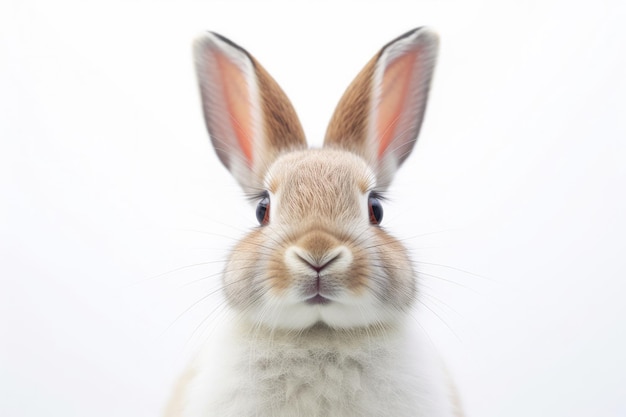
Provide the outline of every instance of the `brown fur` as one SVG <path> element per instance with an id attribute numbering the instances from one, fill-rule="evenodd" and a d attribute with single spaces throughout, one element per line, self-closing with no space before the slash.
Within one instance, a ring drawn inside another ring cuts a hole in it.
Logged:
<path id="1" fill-rule="evenodd" d="M 263 155 L 259 155 L 260 161 L 264 166 L 260 174 L 263 175 L 269 161 L 273 161 L 279 152 L 298 149 L 305 149 L 307 145 L 304 133 L 296 113 L 289 99 L 277 83 L 269 74 L 252 56 L 248 55 L 252 61 L 259 86 L 259 91 L 263 117 L 265 142 L 262 147 Z"/>
<path id="2" fill-rule="evenodd" d="M 280 242 L 281 244 L 277 246 L 273 252 L 272 252 L 268 261 L 268 267 L 267 276 L 269 280 L 269 290 L 274 294 L 279 296 L 289 289 L 293 282 L 290 271 L 284 261 L 285 250 L 287 247 L 287 242 Z"/>
<path id="3" fill-rule="evenodd" d="M 373 57 L 357 76 L 347 89 L 337 106 L 328 126 L 324 142 L 325 146 L 341 148 L 354 152 L 369 160 L 369 155 L 366 141 L 371 103 L 371 88 L 374 72 L 380 53 Z"/>
<path id="4" fill-rule="evenodd" d="M 304 235 L 296 241 L 296 245 L 297 245 L 305 249 L 316 259 L 321 259 L 325 254 L 329 252 L 341 243 L 338 239 L 331 234 L 314 229 L 313 231 Z"/>

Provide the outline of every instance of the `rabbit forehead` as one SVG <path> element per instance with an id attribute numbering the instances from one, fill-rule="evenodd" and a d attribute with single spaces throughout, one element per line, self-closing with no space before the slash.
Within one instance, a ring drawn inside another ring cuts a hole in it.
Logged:
<path id="1" fill-rule="evenodd" d="M 353 186 L 355 190 L 364 194 L 375 186 L 375 175 L 364 160 L 351 152 L 335 149 L 308 149 L 283 154 L 271 166 L 265 179 L 265 184 L 269 191 L 276 194 L 294 185 L 307 185 L 312 187 L 319 186 L 320 190 L 324 189 L 326 185 Z"/>
<path id="2" fill-rule="evenodd" d="M 311 149 L 293 152 L 280 156 L 270 168 L 266 177 L 266 186 L 269 191 L 278 198 L 282 211 L 287 212 L 300 218 L 322 213 L 342 217 L 346 215 L 361 215 L 362 196 L 371 191 L 375 184 L 375 175 L 364 160 L 358 156 L 346 151 L 331 149 Z"/>

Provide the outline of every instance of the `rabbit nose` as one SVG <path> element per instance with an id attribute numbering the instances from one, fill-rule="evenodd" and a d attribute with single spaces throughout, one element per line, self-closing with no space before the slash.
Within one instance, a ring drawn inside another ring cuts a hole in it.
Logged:
<path id="1" fill-rule="evenodd" d="M 330 233 L 318 229 L 310 231 L 299 238 L 294 246 L 295 252 L 300 260 L 318 273 L 333 264 L 341 258 L 345 258 L 349 250 L 335 237 Z"/>
<path id="2" fill-rule="evenodd" d="M 302 255 L 296 251 L 298 258 L 315 271 L 319 273 L 328 266 L 340 257 L 342 253 L 337 253 L 335 256 L 328 260 L 324 259 L 319 261 L 315 260 L 311 260 L 311 258 L 306 256 L 307 255 Z"/>
<path id="3" fill-rule="evenodd" d="M 314 271 L 319 275 L 322 271 L 332 269 L 332 272 L 341 272 L 348 268 L 353 258 L 349 249 L 344 246 L 337 246 L 330 250 L 318 256 L 309 250 L 299 246 L 293 246 L 286 251 L 286 259 L 291 268 L 295 270 L 301 270 L 303 265 Z"/>

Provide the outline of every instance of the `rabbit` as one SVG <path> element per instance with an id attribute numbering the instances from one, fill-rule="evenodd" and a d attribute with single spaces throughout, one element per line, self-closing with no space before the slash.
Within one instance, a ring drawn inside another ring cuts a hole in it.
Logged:
<path id="1" fill-rule="evenodd" d="M 410 31 L 387 44 L 371 59 L 344 93 L 329 123 L 322 149 L 308 149 L 304 134 L 291 103 L 276 82 L 246 50 L 219 34 L 207 32 L 194 41 L 194 54 L 204 118 L 216 154 L 241 187 L 254 200 L 259 225 L 233 247 L 223 273 L 223 290 L 228 306 L 207 343 L 179 383 L 166 411 L 168 417 L 374 417 L 445 417 L 461 415 L 454 388 L 432 346 L 410 314 L 417 295 L 416 276 L 406 248 L 380 226 L 383 214 L 382 195 L 414 147 L 422 122 L 438 49 L 438 35 L 424 26 Z"/>

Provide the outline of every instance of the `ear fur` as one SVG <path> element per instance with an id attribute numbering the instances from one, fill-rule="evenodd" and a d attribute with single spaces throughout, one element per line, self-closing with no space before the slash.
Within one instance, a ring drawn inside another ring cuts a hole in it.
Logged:
<path id="1" fill-rule="evenodd" d="M 384 189 L 388 187 L 396 171 L 412 150 L 417 139 L 423 118 L 435 64 L 438 46 L 438 35 L 424 27 L 413 30 L 397 38 L 382 48 L 362 70 L 345 92 L 338 105 L 327 129 L 324 145 L 349 150 L 365 158 L 374 168 L 377 175 L 377 188 Z"/>
<path id="2" fill-rule="evenodd" d="M 258 62 L 245 50 L 226 38 L 215 33 L 209 32 L 198 37 L 194 43 L 194 56 L 206 125 L 218 156 L 247 193 L 257 193 L 262 187 L 262 178 L 269 165 L 280 153 L 288 150 L 306 148 L 306 142 L 302 128 L 292 105 L 280 87 Z"/>

